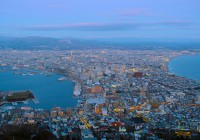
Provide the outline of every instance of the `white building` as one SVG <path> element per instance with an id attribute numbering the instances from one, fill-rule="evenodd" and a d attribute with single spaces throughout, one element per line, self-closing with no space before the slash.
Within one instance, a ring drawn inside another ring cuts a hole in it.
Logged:
<path id="1" fill-rule="evenodd" d="M 78 83 L 76 83 L 74 89 L 74 96 L 79 96 L 81 93 L 81 85 Z"/>
<path id="2" fill-rule="evenodd" d="M 102 114 L 105 116 L 109 114 L 107 114 L 108 112 L 106 107 L 105 107 L 102 108 Z"/>
<path id="3" fill-rule="evenodd" d="M 104 104 L 106 99 L 104 98 L 89 98 L 91 99 L 87 99 L 87 103 L 90 104 L 96 103 L 97 104 Z"/>

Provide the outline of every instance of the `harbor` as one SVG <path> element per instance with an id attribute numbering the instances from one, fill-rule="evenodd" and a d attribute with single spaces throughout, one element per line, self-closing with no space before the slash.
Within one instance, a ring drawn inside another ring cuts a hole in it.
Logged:
<path id="1" fill-rule="evenodd" d="M 18 104 L 22 104 L 26 105 L 29 104 L 29 103 L 31 100 L 36 104 L 40 102 L 36 99 L 35 98 L 32 92 L 28 90 L 24 91 L 16 91 L 2 92 L 1 90 L 0 98 L 1 98 L 0 102 L 0 106 L 5 106 L 3 105 L 8 106 L 6 105 L 18 106 Z"/>
<path id="2" fill-rule="evenodd" d="M 71 80 L 66 79 L 61 82 L 58 81 L 59 78 L 63 77 L 63 75 L 57 74 L 53 74 L 52 72 L 40 71 L 34 70 L 37 72 L 33 74 L 35 75 L 30 75 L 27 73 L 31 73 L 30 69 L 24 70 L 17 70 L 21 72 L 16 74 L 16 70 L 15 70 L 12 70 L 12 67 L 6 66 L 0 66 L 0 78 L 1 76 L 0 87 L 1 94 L 2 96 L 4 90 L 5 92 L 14 91 L 23 91 L 23 89 L 29 89 L 34 94 L 34 98 L 26 99 L 28 100 L 13 101 L 12 103 L 6 102 L 1 102 L 1 105 L 8 104 L 5 106 L 10 105 L 16 107 L 28 106 L 33 108 L 37 108 L 50 109 L 53 107 L 58 106 L 64 107 L 68 106 L 71 107 L 75 107 L 77 103 L 78 99 L 74 98 L 73 93 L 74 84 Z M 23 72 L 26 75 L 22 75 Z M 66 100 L 70 100 L 68 101 L 66 103 Z"/>

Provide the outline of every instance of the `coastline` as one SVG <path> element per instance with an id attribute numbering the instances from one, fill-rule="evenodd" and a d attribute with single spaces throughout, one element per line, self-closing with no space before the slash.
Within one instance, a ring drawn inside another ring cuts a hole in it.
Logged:
<path id="1" fill-rule="evenodd" d="M 195 53 L 197 54 L 183 54 L 176 56 L 172 58 L 166 63 L 167 71 L 169 74 L 174 74 L 174 75 L 179 77 L 183 77 L 187 79 L 197 81 L 195 82 L 200 82 L 200 79 L 196 79 L 192 78 L 189 76 L 188 76 L 181 74 L 178 73 L 173 71 L 172 69 L 174 69 L 170 66 L 172 62 L 173 60 L 174 62 L 174 60 L 179 58 L 182 57 L 187 57 L 196 56 L 200 56 L 200 53 Z"/>
<path id="2" fill-rule="evenodd" d="M 77 106 L 78 100 L 73 97 L 74 80 L 73 82 L 69 77 L 64 81 L 59 82 L 57 79 L 58 78 L 61 76 L 65 76 L 66 78 L 66 75 L 56 72 L 52 72 L 52 76 L 49 77 L 45 75 L 45 71 L 40 71 L 42 72 L 35 75 L 30 75 L 22 76 L 20 73 L 19 75 L 18 73 L 17 78 L 14 78 L 15 80 L 11 85 L 5 88 L 2 88 L 4 87 L 2 84 L 2 87 L 1 91 L 10 91 L 23 90 L 24 88 L 29 89 L 34 92 L 34 96 L 41 102 L 39 104 L 35 104 L 32 100 L 27 101 L 30 103 L 26 104 L 22 104 L 19 106 L 29 106 L 32 108 L 42 108 L 46 110 L 49 110 L 54 107 L 59 106 L 63 108 L 67 107 L 69 108 L 73 108 Z M 42 78 L 43 82 L 40 83 L 51 81 L 48 83 L 54 84 L 52 85 L 56 84 L 54 89 L 53 91 L 47 87 L 48 88 L 39 88 L 35 89 L 36 86 L 37 87 L 42 87 L 41 84 L 36 83 L 35 87 L 30 84 L 35 81 L 33 81 L 30 83 L 23 85 L 23 82 L 21 82 L 21 85 L 16 87 L 12 86 L 15 81 L 20 78 L 26 82 L 25 79 L 26 76 L 28 76 L 28 79 L 32 79 L 35 80 L 39 78 Z M 5 71 L 1 73 L 8 72 L 6 75 L 10 75 L 8 76 L 11 77 L 15 75 L 13 72 L 14 71 L 10 69 L 7 71 Z M 44 99 L 45 96 L 50 97 L 52 97 L 47 99 L 49 100 Z M 65 104 L 64 100 L 68 101 Z M 7 77 L 6 79 L 12 79 Z M 47 77 L 52 79 L 46 79 Z M 45 93 L 46 95 L 42 94 Z M 26 87 L 27 86 L 28 84 L 28 87 Z M 11 87 L 13 88 L 8 88 Z M 60 90 L 55 90 L 58 89 Z"/>
<path id="3" fill-rule="evenodd" d="M 42 72 L 38 74 L 46 75 L 45 74 L 45 72 L 49 72 L 53 74 L 53 75 L 57 75 L 66 77 L 66 81 L 71 81 L 73 84 L 73 89 L 76 82 L 80 82 L 78 78 L 76 77 L 69 71 L 62 72 L 58 70 L 51 72 L 53 71 L 44 70 L 46 71 L 40 71 Z M 166 67 L 166 71 L 169 75 L 170 73 L 173 74 L 178 77 L 183 77 L 190 80 L 190 79 L 196 81 L 195 79 L 192 79 L 185 76 L 182 76 L 178 74 L 173 72 L 170 66 L 170 63 L 175 59 L 179 57 L 186 56 L 200 55 L 200 54 L 179 54 L 176 56 L 172 56 L 174 57 L 169 58 L 169 60 L 163 63 Z M 74 106 L 75 107 L 77 106 L 78 102 L 77 100 Z M 73 91 L 72 94 L 69 95 L 73 98 L 74 98 L 73 95 Z M 82 93 L 80 94 L 83 94 L 78 97 L 81 98 L 83 97 L 80 97 L 84 94 Z M 11 71 L 13 71 L 12 69 Z M 68 107 L 67 105 L 66 107 Z"/>

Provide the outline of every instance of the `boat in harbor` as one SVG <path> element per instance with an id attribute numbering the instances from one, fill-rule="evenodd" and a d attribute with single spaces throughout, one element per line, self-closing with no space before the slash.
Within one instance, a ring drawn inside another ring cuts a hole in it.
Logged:
<path id="1" fill-rule="evenodd" d="M 13 65 L 12 70 L 18 70 L 18 67 L 16 66 L 14 66 Z"/>
<path id="2" fill-rule="evenodd" d="M 52 73 L 45 73 L 45 76 L 49 77 L 52 76 Z"/>
<path id="3" fill-rule="evenodd" d="M 57 79 L 59 80 L 57 81 L 63 81 L 67 79 L 65 77 L 61 77 Z"/>

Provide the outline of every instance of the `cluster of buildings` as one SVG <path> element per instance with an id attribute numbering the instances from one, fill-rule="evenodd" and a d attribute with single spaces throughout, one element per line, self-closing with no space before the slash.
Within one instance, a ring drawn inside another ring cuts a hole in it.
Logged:
<path id="1" fill-rule="evenodd" d="M 194 54 L 188 51 L 154 50 L 95 50 L 53 51 L 10 51 L 2 50 L 0 53 L 0 66 L 11 66 L 15 69 L 20 69 L 24 68 L 31 69 L 36 69 L 48 73 L 56 72 L 64 75 L 70 78 L 77 83 L 74 88 L 74 95 L 81 97 L 76 107 L 72 109 L 63 109 L 58 107 L 51 110 L 21 109 L 20 108 L 1 112 L 1 125 L 26 123 L 40 126 L 46 128 L 59 138 L 63 138 L 67 137 L 81 139 L 133 139 L 152 138 L 157 139 L 171 136 L 180 137 L 200 137 L 200 82 L 175 75 L 168 70 L 168 62 L 173 58 L 183 54 Z"/>

